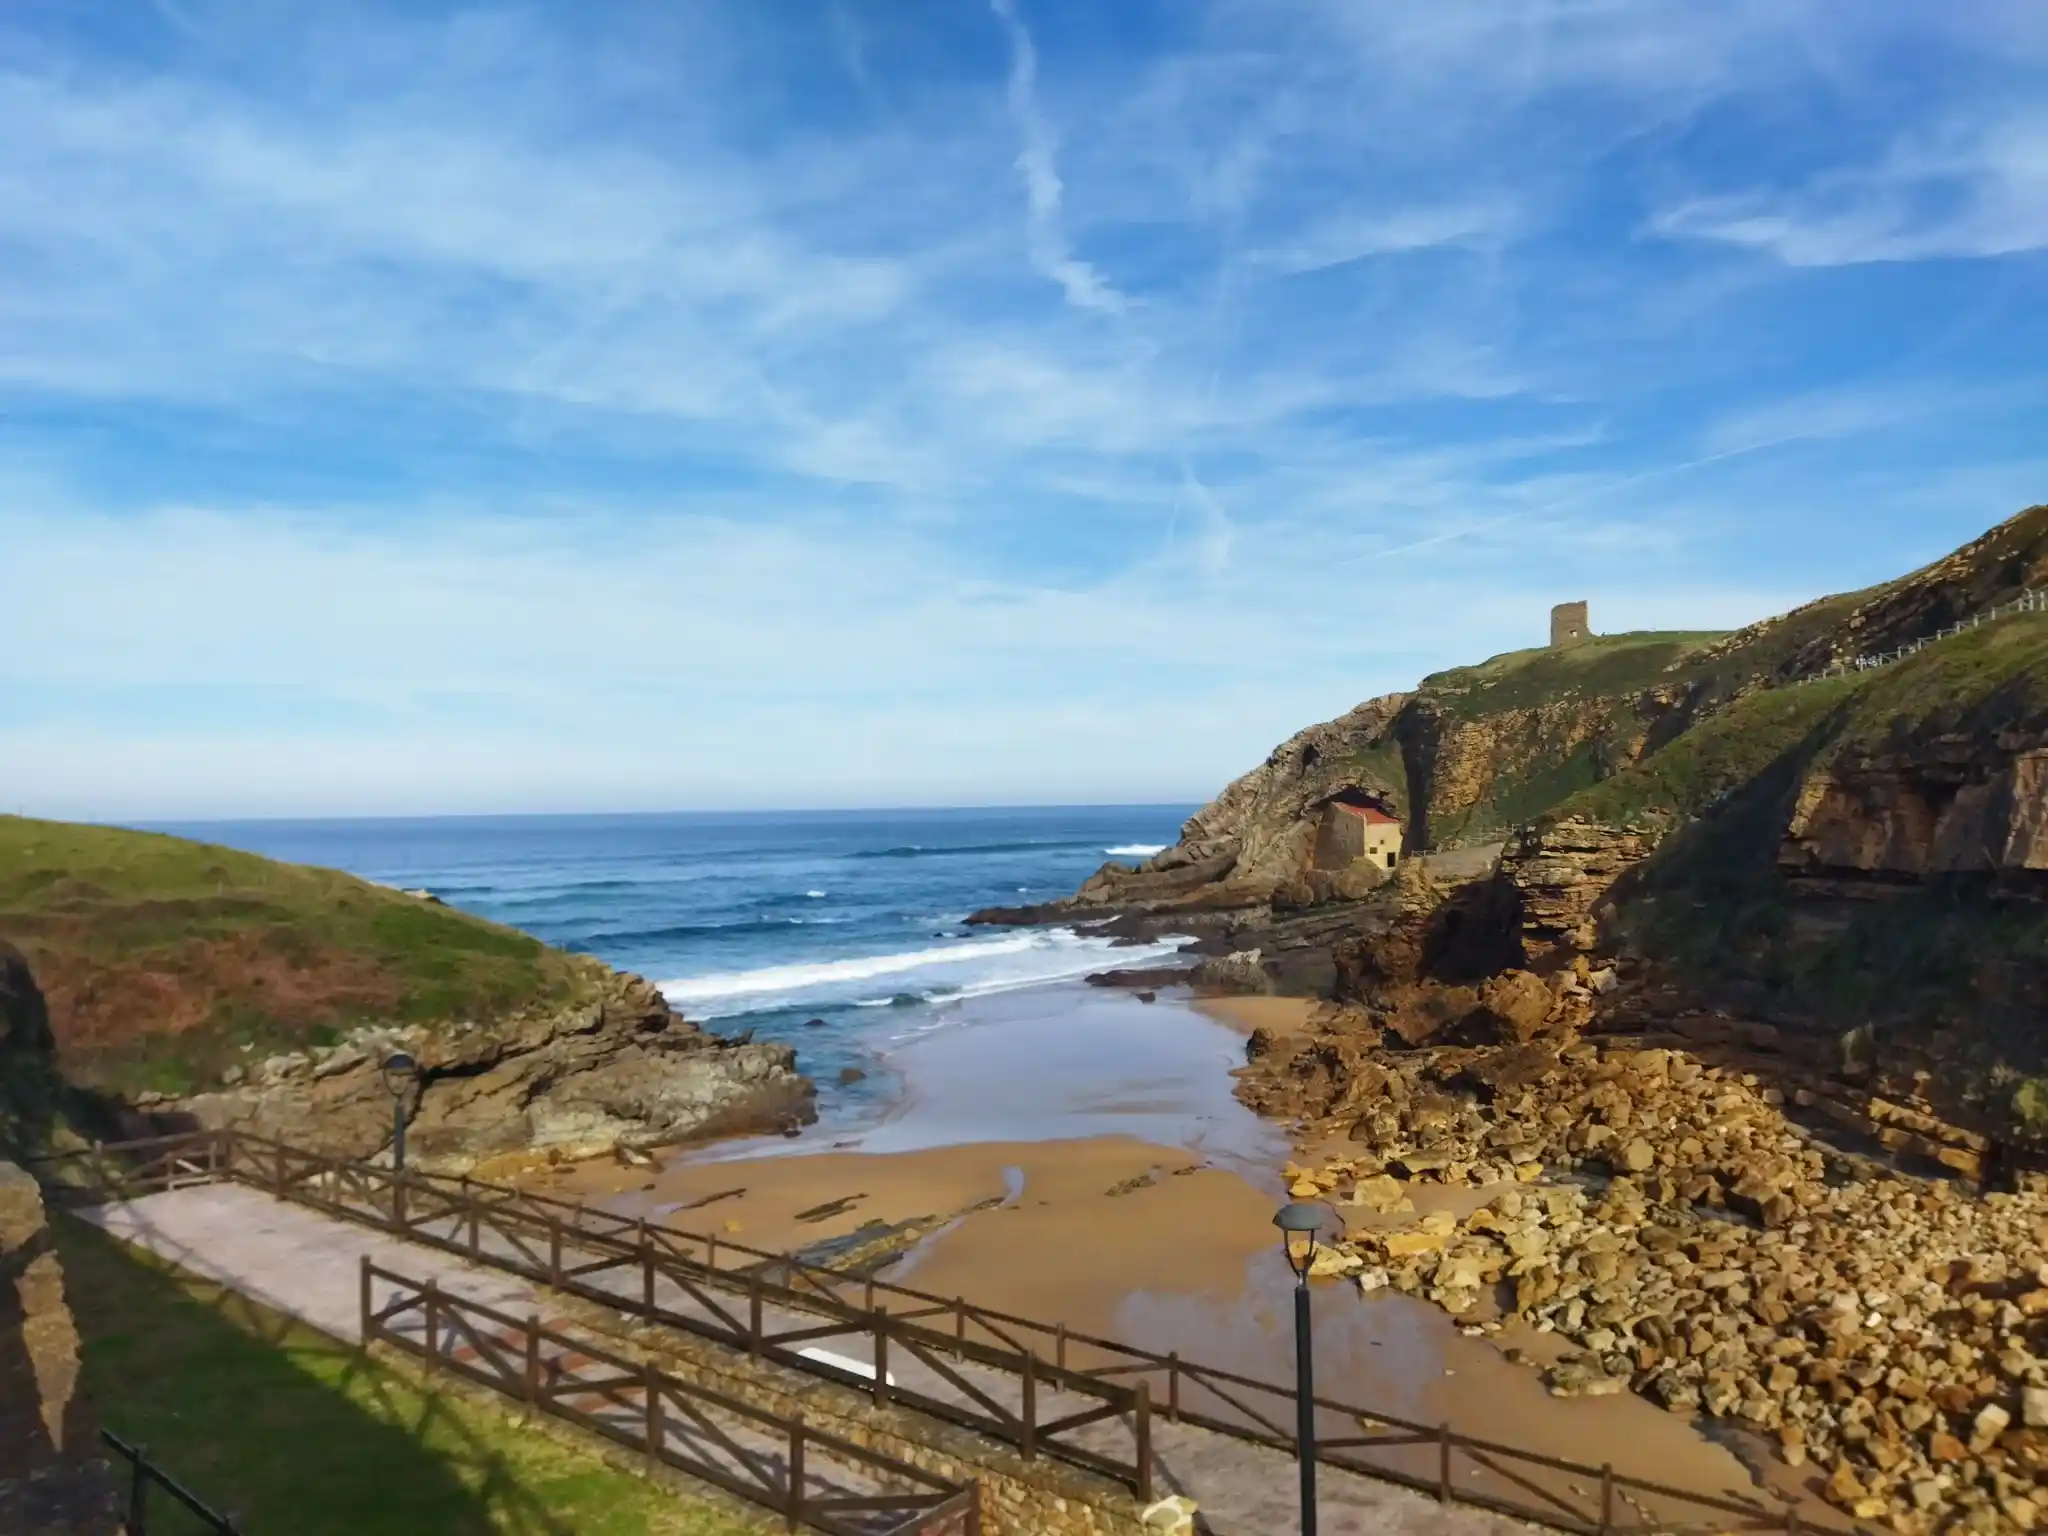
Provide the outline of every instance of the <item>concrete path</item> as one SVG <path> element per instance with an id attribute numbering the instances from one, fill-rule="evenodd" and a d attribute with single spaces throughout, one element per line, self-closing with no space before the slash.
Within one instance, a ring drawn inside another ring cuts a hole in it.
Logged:
<path id="1" fill-rule="evenodd" d="M 374 1265 L 521 1320 L 534 1318 L 570 1342 L 542 1347 L 542 1379 L 572 1407 L 635 1435 L 645 1422 L 644 1400 L 636 1389 L 607 1385 L 579 1394 L 578 1381 L 602 1382 L 619 1374 L 574 1345 L 605 1353 L 606 1340 L 551 1310 L 541 1290 L 526 1281 L 230 1184 L 212 1184 L 175 1190 L 77 1212 L 110 1234 L 336 1338 L 359 1344 L 362 1337 L 361 1260 L 366 1254 Z M 789 1441 L 773 1427 L 698 1401 L 694 1417 L 669 1406 L 659 1421 L 663 1447 L 741 1478 L 775 1484 L 786 1477 Z M 524 1360 L 524 1333 L 477 1319 L 477 1326 L 442 1327 L 435 1342 L 437 1358 L 490 1368 L 495 1359 Z M 862 1464 L 842 1462 L 814 1441 L 806 1446 L 804 1486 L 810 1496 L 868 1496 L 891 1490 Z M 393 1317 L 392 1328 L 424 1348 L 424 1316 L 416 1309 Z M 902 1518 L 854 1513 L 839 1517 L 854 1529 L 885 1531 Z M 413 1294 L 379 1275 L 372 1281 L 372 1306 L 381 1310 L 397 1296 Z"/>

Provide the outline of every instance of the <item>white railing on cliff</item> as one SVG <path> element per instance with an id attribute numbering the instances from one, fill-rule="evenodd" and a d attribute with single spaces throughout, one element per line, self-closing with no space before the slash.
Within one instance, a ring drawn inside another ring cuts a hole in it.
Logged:
<path id="1" fill-rule="evenodd" d="M 1872 670 L 1888 665 L 1913 654 L 1936 642 L 2012 614 L 2024 612 L 2048 612 L 2048 588 L 2028 589 L 2015 599 L 1980 612 L 1934 633 L 1885 652 L 1868 654 L 1834 663 L 1824 670 L 1791 680 L 1796 684 Z"/>

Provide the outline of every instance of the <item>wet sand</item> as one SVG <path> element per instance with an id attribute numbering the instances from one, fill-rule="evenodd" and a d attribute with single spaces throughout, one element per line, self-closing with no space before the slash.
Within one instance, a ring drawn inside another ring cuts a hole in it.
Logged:
<path id="1" fill-rule="evenodd" d="M 882 1278 L 1281 1383 L 1292 1381 L 1292 1284 L 1272 1225 L 1285 1139 L 1230 1098 L 1228 1070 L 1242 1061 L 1242 1029 L 1305 1014 L 1308 1005 L 1282 999 L 1229 999 L 1194 1007 L 1168 996 L 1149 1006 L 1121 993 L 1053 987 L 984 1001 L 970 1019 L 906 1043 L 891 1063 L 908 1085 L 903 1101 L 880 1122 L 840 1143 L 798 1137 L 690 1156 L 656 1172 L 600 1163 L 559 1170 L 545 1181 L 556 1190 L 775 1252 L 850 1233 L 865 1222 L 964 1215 L 921 1241 Z M 1456 1426 L 1462 1433 L 1707 1492 L 1748 1493 L 1754 1482 L 1734 1456 L 1688 1423 L 1633 1395 L 1565 1401 L 1551 1398 L 1532 1369 L 1507 1362 L 1494 1341 L 1463 1335 L 1452 1318 L 1421 1300 L 1333 1281 L 1314 1286 L 1318 1392 L 1388 1415 Z M 1455 1195 L 1474 1205 L 1478 1192 L 1415 1188 L 1418 1208 Z M 844 1198 L 847 1206 L 820 1216 L 798 1217 Z"/>

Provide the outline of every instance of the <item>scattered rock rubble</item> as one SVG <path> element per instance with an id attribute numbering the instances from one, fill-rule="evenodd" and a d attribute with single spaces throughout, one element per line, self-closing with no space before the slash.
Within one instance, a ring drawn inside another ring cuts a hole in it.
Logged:
<path id="1" fill-rule="evenodd" d="M 1819 1143 L 1786 1117 L 1783 1092 L 1754 1075 L 1709 1065 L 1679 1050 L 1613 1048 L 1563 1037 L 1476 1048 L 1354 1053 L 1332 1098 L 1358 1152 L 1286 1172 L 1296 1198 L 1329 1198 L 1346 1217 L 1347 1235 L 1317 1255 L 1315 1273 L 1422 1296 L 1486 1335 L 1526 1325 L 1572 1344 L 1545 1377 L 1560 1397 L 1638 1391 L 1675 1412 L 1729 1419 L 1771 1440 L 1789 1463 L 1825 1470 L 1825 1497 L 1854 1515 L 1904 1532 L 2033 1530 L 2048 1509 L 2048 1180 L 1989 1194 L 1947 1179 L 1919 1180 Z M 1491 1197 L 1463 1221 L 1443 1210 L 1415 1216 L 1414 1185 L 1484 1186 Z"/>

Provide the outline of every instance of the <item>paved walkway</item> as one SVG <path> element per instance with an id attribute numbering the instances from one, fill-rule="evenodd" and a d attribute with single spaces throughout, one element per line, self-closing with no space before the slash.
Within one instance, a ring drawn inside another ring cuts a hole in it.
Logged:
<path id="1" fill-rule="evenodd" d="M 543 1310 L 539 1290 L 527 1281 L 233 1184 L 175 1190 L 87 1212 L 88 1218 L 193 1270 L 346 1339 L 359 1333 L 359 1257 L 520 1316 Z M 1199 1504 L 1201 1529 L 1213 1536 L 1297 1536 L 1298 1471 L 1293 1457 L 1237 1438 L 1168 1421 L 1161 1410 L 1151 1418 L 1157 1492 L 1183 1492 Z M 1445 1505 L 1407 1488 L 1325 1466 L 1318 1473 L 1319 1530 L 1326 1536 L 1506 1536 L 1532 1527 L 1461 1504 Z M 888 1374 L 900 1387 L 944 1401 L 968 1402 L 968 1396 L 941 1371 L 899 1347 L 888 1360 Z M 731 1318 L 746 1318 L 745 1296 L 715 1294 L 728 1319 L 720 1320 L 700 1298 L 661 1278 L 654 1298 L 660 1307 L 731 1331 Z M 1067 1434 L 1070 1443 L 1129 1463 L 1134 1442 L 1129 1422 L 1112 1419 Z M 1021 1380 L 1003 1371 L 947 1361 L 947 1368 L 1013 1413 L 1021 1408 Z M 1527 1498 L 1530 1491 L 1511 1485 L 1506 1468 L 1483 1469 L 1460 1462 L 1459 1484 Z M 639 1268 L 595 1274 L 585 1282 L 638 1304 L 643 1281 Z M 1038 1419 L 1045 1422 L 1092 1406 L 1098 1399 L 1040 1389 Z M 873 1368 L 871 1340 L 859 1334 L 805 1341 Z M 762 1313 L 765 1333 L 818 1325 L 816 1317 L 767 1305 Z M 1554 1477 L 1552 1486 L 1597 1519 L 1597 1491 Z M 534 1258 L 483 1233 L 481 1253 L 528 1266 Z M 1360 1432 L 1326 1413 L 1318 1431 L 1329 1439 Z M 1617 1526 L 1632 1523 L 1639 1511 L 1620 1502 L 1614 1511 Z M 573 1235 L 564 1247 L 566 1266 L 591 1255 L 575 1250 Z M 1427 1461 L 1434 1472 L 1435 1449 L 1405 1452 Z M 465 1242 L 468 1234 L 451 1223 L 443 1236 Z M 1224 1412 L 1212 1401 L 1199 1405 L 1220 1417 Z M 1164 1394 L 1155 1386 L 1154 1405 L 1163 1410 Z"/>
<path id="2" fill-rule="evenodd" d="M 535 1285 L 231 1184 L 215 1184 L 176 1190 L 79 1212 L 107 1232 L 346 1342 L 362 1341 L 361 1259 L 520 1320 L 532 1318 L 571 1342 L 544 1344 L 540 1359 L 542 1378 L 567 1405 L 635 1436 L 646 1422 L 639 1389 L 612 1385 L 619 1372 L 573 1346 L 577 1340 L 602 1353 L 605 1340 L 551 1310 Z M 775 1485 L 786 1477 L 789 1441 L 773 1427 L 694 1399 L 695 1415 L 669 1402 L 658 1424 L 664 1449 L 716 1466 L 732 1477 Z M 438 1358 L 490 1368 L 497 1358 L 524 1362 L 525 1332 L 476 1319 L 476 1326 L 442 1326 L 435 1341 Z M 813 1440 L 806 1445 L 803 1485 L 810 1496 L 870 1496 L 892 1490 L 865 1466 L 841 1461 Z M 397 1314 L 389 1325 L 420 1348 L 426 1343 L 423 1314 L 414 1310 Z M 839 1516 L 854 1529 L 886 1531 L 903 1517 L 855 1512 Z M 380 1311 L 397 1296 L 415 1293 L 378 1275 L 372 1281 L 372 1306 Z M 580 1380 L 597 1384 L 588 1393 L 573 1390 Z"/>

